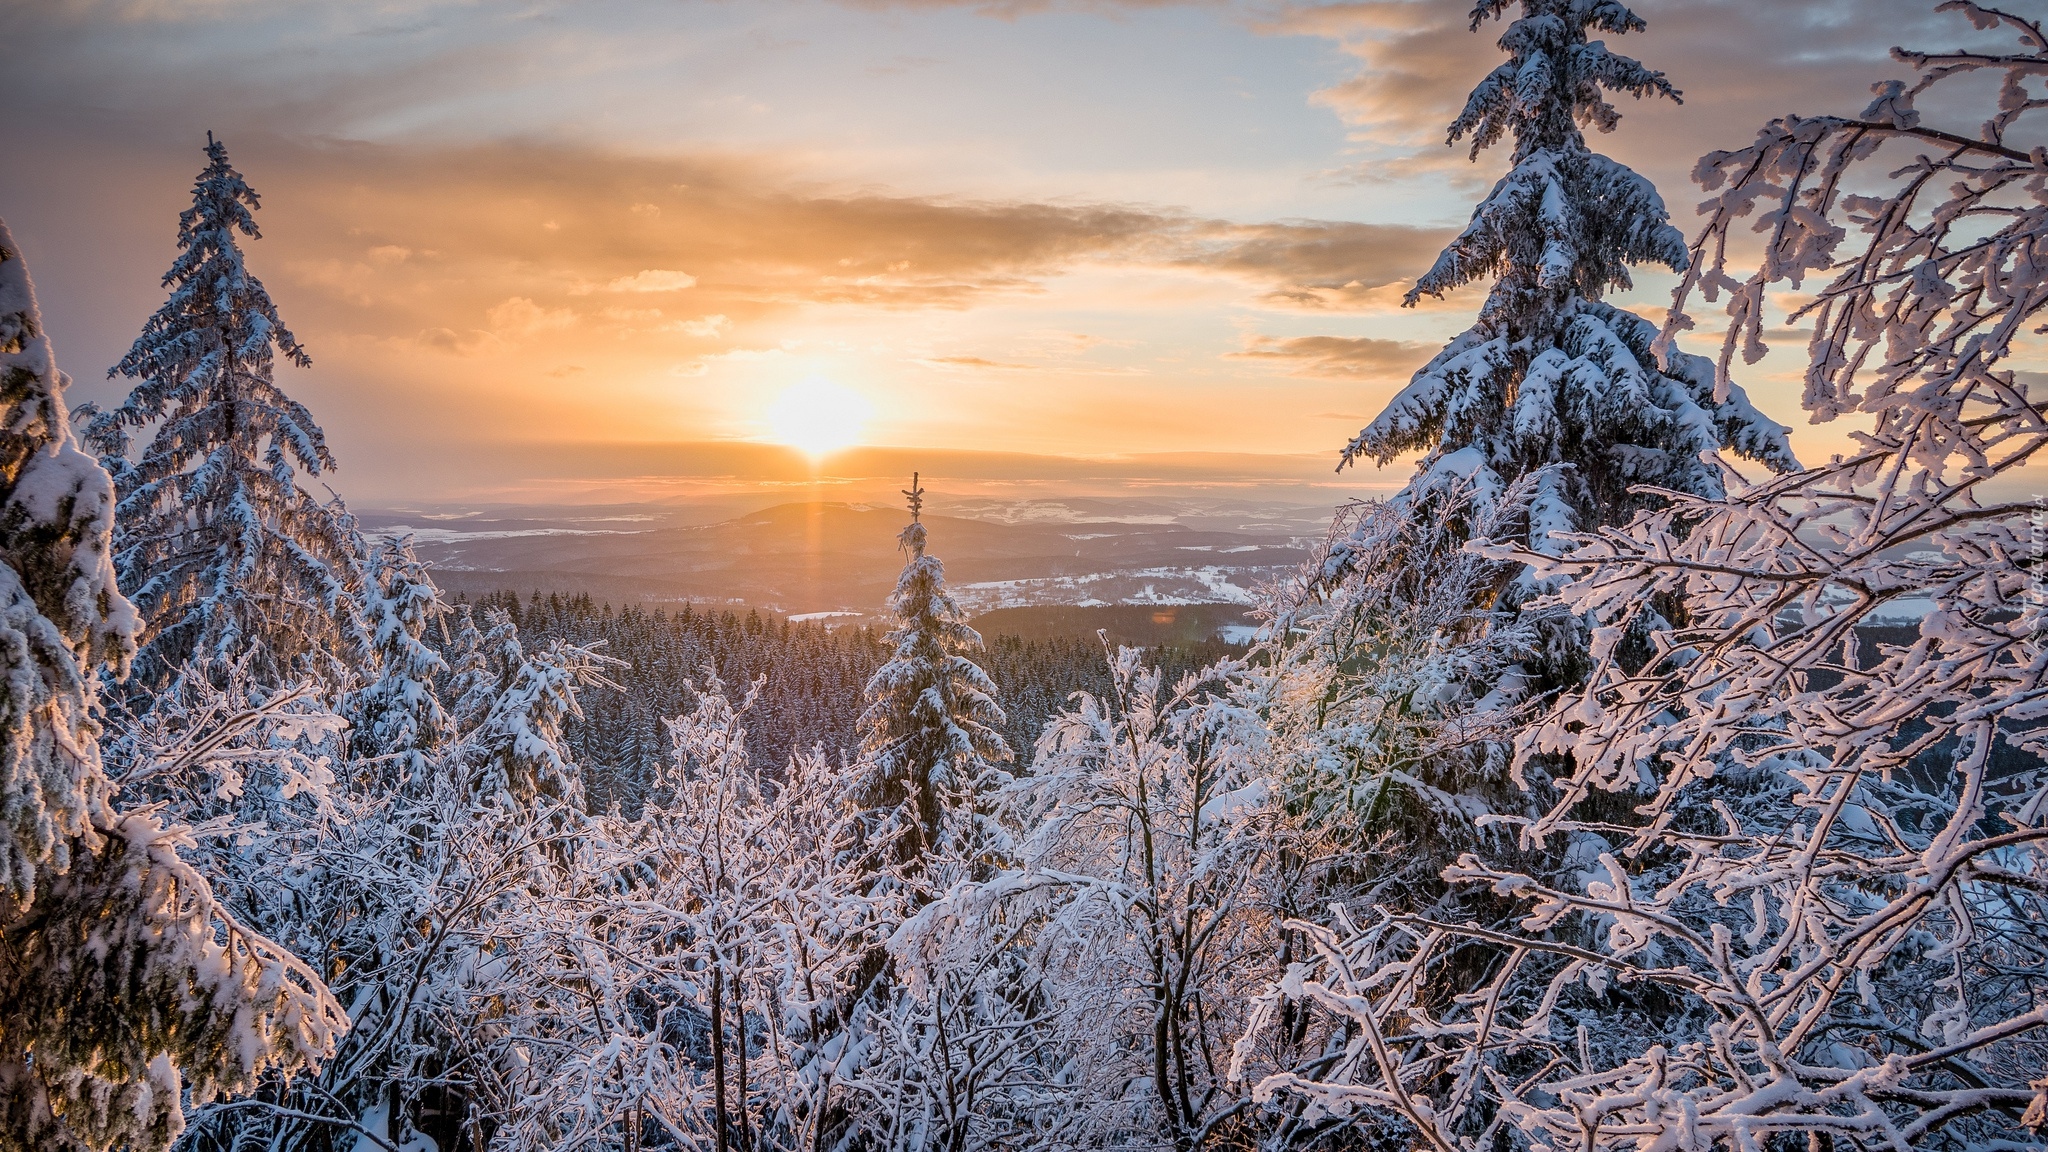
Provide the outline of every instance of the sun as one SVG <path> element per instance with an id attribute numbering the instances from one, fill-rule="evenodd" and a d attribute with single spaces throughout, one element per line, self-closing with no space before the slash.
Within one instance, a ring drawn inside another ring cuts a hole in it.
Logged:
<path id="1" fill-rule="evenodd" d="M 823 377 L 813 376 L 787 388 L 767 410 L 766 419 L 773 439 L 797 449 L 815 459 L 860 442 L 865 423 L 872 414 L 872 406 L 861 394 Z"/>

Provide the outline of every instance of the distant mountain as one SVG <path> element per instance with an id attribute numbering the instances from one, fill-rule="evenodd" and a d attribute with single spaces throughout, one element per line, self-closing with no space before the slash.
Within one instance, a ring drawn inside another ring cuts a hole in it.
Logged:
<path id="1" fill-rule="evenodd" d="M 665 601 L 744 604 L 791 615 L 843 613 L 865 616 L 880 611 L 903 562 L 893 543 L 907 516 L 900 508 L 817 501 L 777 504 L 731 515 L 731 509 L 633 505 L 592 508 L 504 508 L 465 512 L 377 512 L 363 515 L 364 529 L 379 536 L 410 535 L 447 590 L 475 595 L 500 590 L 582 593 L 616 602 Z M 950 587 L 970 611 L 1043 605 L 1246 603 L 1257 583 L 1306 559 L 1309 539 L 1327 522 L 1328 510 L 1090 500 L 961 502 L 962 515 L 926 515 L 933 553 L 944 558 Z"/>

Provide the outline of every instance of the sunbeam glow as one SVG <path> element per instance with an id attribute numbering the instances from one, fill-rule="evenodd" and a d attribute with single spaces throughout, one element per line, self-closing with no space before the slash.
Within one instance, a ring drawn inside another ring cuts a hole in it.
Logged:
<path id="1" fill-rule="evenodd" d="M 861 442 L 863 430 L 872 413 L 872 404 L 861 394 L 823 377 L 812 376 L 786 389 L 775 401 L 765 416 L 773 439 L 798 449 L 815 459 Z"/>

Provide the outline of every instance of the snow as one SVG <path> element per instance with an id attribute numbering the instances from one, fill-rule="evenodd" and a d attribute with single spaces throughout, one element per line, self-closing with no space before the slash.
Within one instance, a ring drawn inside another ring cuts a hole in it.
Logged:
<path id="1" fill-rule="evenodd" d="M 275 359 L 308 368 L 311 358 L 281 321 L 265 287 L 246 267 L 238 236 L 256 238 L 257 195 L 229 163 L 224 145 L 210 138 L 191 208 L 179 218 L 178 254 L 164 280 L 172 291 L 113 372 L 138 381 L 120 406 L 92 413 L 84 433 L 120 492 L 116 541 L 118 572 L 147 625 L 138 669 L 149 686 L 161 686 L 189 659 L 205 659 L 222 668 L 252 651 L 274 681 L 288 679 L 302 662 L 325 663 L 333 675 L 370 643 L 351 594 L 362 581 L 355 525 L 338 503 L 317 501 L 299 482 L 331 471 L 336 464 L 312 415 L 274 383 Z M 131 460 L 134 433 L 153 427 L 149 443 Z"/>
<path id="2" fill-rule="evenodd" d="M 265 1146 L 431 1151 L 424 1102 L 457 1098 L 497 1148 L 728 1147 L 943 1149 L 1412 1145 L 1438 1152 L 1755 1152 L 1768 1147 L 2021 1148 L 2048 1123 L 2039 957 L 2048 954 L 2048 680 L 2038 507 L 2000 495 L 2048 436 L 2016 366 L 2048 305 L 2048 160 L 2030 148 L 2048 36 L 2023 19 L 1970 4 L 1944 6 L 2018 43 L 2013 53 L 1900 54 L 1929 80 L 1881 85 L 1867 123 L 1790 117 L 1702 167 L 1714 194 L 1697 250 L 1681 248 L 1649 183 L 1584 147 L 1583 129 L 1615 126 L 1609 96 L 1671 94 L 1663 78 L 1588 36 L 1643 27 L 1618 0 L 1525 0 L 1451 135 L 1514 145 L 1513 163 L 1417 292 L 1498 277 L 1481 313 L 1353 443 L 1351 457 L 1421 454 L 1401 498 L 1345 505 L 1300 567 L 1206 565 L 948 587 L 914 477 L 885 660 L 864 686 L 859 747 L 751 758 L 748 726 L 789 723 L 758 682 L 695 680 L 629 810 L 593 805 L 564 727 L 612 691 L 603 650 L 520 634 L 507 610 L 448 605 L 402 534 L 301 566 L 295 586 L 255 551 L 217 550 L 206 578 L 144 562 L 137 597 L 197 588 L 215 652 L 240 655 L 124 696 L 110 690 L 138 627 L 115 582 L 113 484 L 75 444 L 21 254 L 0 225 L 0 479 L 0 930 L 0 1117 L 23 1148 L 135 1148 Z M 301 356 L 240 257 L 257 201 L 213 145 L 172 273 L 173 297 L 138 342 L 131 404 L 93 423 L 110 468 L 156 483 L 121 490 L 142 523 L 178 523 L 194 493 L 223 493 L 217 526 L 292 544 L 359 543 L 343 510 L 298 499 L 298 476 L 331 465 L 309 413 L 252 383 L 274 436 L 259 446 L 183 442 L 175 396 L 234 357 Z M 968 609 L 1024 594 L 1096 602 L 1249 604 L 1254 622 L 1221 630 L 1252 651 L 1175 678 L 1118 648 L 1016 763 Z M 1806 278 L 1825 282 L 1804 405 L 1855 453 L 1803 471 L 1728 375 Z M 1989 117 L 1922 147 L 1923 89 L 1974 72 L 2005 78 Z M 1667 331 L 1600 301 L 1647 260 L 1684 273 Z M 1692 290 L 1731 293 L 1720 364 L 1672 349 Z M 283 637 L 231 599 L 254 579 L 298 590 Z M 345 618 L 326 661 L 267 662 L 321 611 Z M 1760 223 L 1768 238 L 1746 283 L 1729 274 L 1719 238 Z M 213 291 L 240 310 L 213 327 L 178 309 Z M 154 422 L 164 456 L 128 461 L 126 436 Z M 1871 134 L 1924 151 L 1918 168 L 1864 146 Z M 1082 502 L 1005 513 L 1087 523 Z M 1478 24 L 1518 7 L 1483 0 Z"/>
<path id="3" fill-rule="evenodd" d="M 1281 1068 L 1261 1080 L 1257 1098 L 1340 1117 L 1363 1105 L 1400 1117 L 1440 1152 L 1478 1150 L 1493 1132 L 1536 1149 L 1759 1148 L 1769 1144 L 2019 1147 L 2018 1102 L 2035 1130 L 2048 1116 L 2039 1060 L 1994 1072 L 1996 1038 L 2038 1033 L 2048 1015 L 2013 976 L 2043 947 L 2039 900 L 2008 892 L 2040 885 L 2043 649 L 2033 505 L 1999 501 L 1985 481 L 2048 447 L 2038 409 L 1998 366 L 2048 303 L 2038 252 L 2048 229 L 2038 150 L 2024 160 L 2000 136 L 2040 103 L 2013 97 L 1983 125 L 1961 124 L 1904 168 L 1872 138 L 1918 125 L 1913 96 L 1956 75 L 2036 76 L 2048 63 L 2048 36 L 2025 17 L 1957 3 L 1974 24 L 2018 39 L 2016 52 L 1894 53 L 1924 73 L 1920 85 L 1881 84 L 1871 123 L 1789 117 L 1769 124 L 1752 147 L 1702 161 L 1706 220 L 1661 344 L 1688 327 L 1687 294 L 1731 292 L 1721 363 L 1670 354 L 1671 389 L 1639 376 L 1695 440 L 1717 426 L 1720 449 L 1765 460 L 1784 475 L 1671 488 L 1594 533 L 1555 517 L 1485 555 L 1530 565 L 1535 590 L 1522 609 L 1584 621 L 1589 669 L 1515 727 L 1510 775 L 1530 791 L 1528 808 L 1496 807 L 1486 826 L 1514 832 L 1519 856 L 1476 842 L 1442 876 L 1524 903 L 1511 932 L 1453 914 L 1425 922 L 1386 902 L 1325 922 L 1293 921 L 1315 955 L 1272 985 L 1237 1053 L 1273 1037 L 1280 1007 L 1327 1016 L 1364 1042 L 1328 1071 Z M 1801 471 L 1728 378 L 1734 354 L 1761 356 L 1765 306 L 1810 275 L 1831 280 L 1806 313 L 1815 326 L 1804 406 L 1816 424 L 1855 415 L 1854 455 Z M 1592 23 L 1633 21 L 1622 6 L 1530 4 L 1502 42 L 1512 52 L 1556 41 L 1565 11 Z M 1728 273 L 1724 238 L 1753 226 L 1768 237 L 1746 284 Z M 1520 99 L 1495 74 L 1459 124 L 1476 130 Z M 1431 990 L 1431 973 L 1470 972 L 1472 948 L 1490 957 L 1487 977 Z M 1858 637 L 1859 627 L 1918 622 L 1905 644 Z M 2011 876 L 1973 877 L 1966 862 L 1995 855 Z M 1348 554 L 1325 570 L 1349 581 L 1372 568 Z M 1634 348 L 1633 325 L 1610 313 L 1601 322 Z M 1634 984 L 1672 1007 L 1646 1013 Z M 1354 553 L 1382 538 L 1361 530 L 1345 542 Z M 1840 186 L 1860 195 L 1823 200 L 1810 190 Z M 1978 1113 L 2000 1092 L 2006 1114 Z"/>
<path id="4" fill-rule="evenodd" d="M 978 613 L 1004 607 L 1062 604 L 1079 606 L 1208 604 L 1217 603 L 1252 604 L 1257 600 L 1256 587 L 1260 582 L 1283 575 L 1288 570 L 1282 567 L 1205 565 L 1190 567 L 1154 567 L 1073 575 L 976 582 L 956 586 L 954 593 L 960 604 L 970 612 Z"/>

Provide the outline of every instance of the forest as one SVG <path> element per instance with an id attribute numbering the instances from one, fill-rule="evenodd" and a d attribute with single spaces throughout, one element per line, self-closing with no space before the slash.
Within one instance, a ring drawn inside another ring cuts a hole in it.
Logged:
<path id="1" fill-rule="evenodd" d="M 615 803 L 636 812 L 671 750 L 663 723 L 695 705 L 692 682 L 714 672 L 726 684 L 761 684 L 745 730 L 750 759 L 779 766 L 794 753 L 820 746 L 836 761 L 858 750 L 864 688 L 891 653 L 882 637 L 863 627 L 833 631 L 815 622 L 795 622 L 683 604 L 678 611 L 594 603 L 589 597 L 500 593 L 457 608 L 504 613 L 520 636 L 543 643 L 558 640 L 599 651 L 616 662 L 605 675 L 615 688 L 579 695 L 579 710 L 564 719 L 562 741 L 583 772 L 587 803 L 600 811 Z M 1010 748 L 1027 748 L 1074 692 L 1107 693 L 1110 679 L 1104 639 L 1061 634 L 1033 640 L 998 634 L 986 638 L 973 657 L 994 683 L 1004 717 L 998 731 Z M 1229 655 L 1242 655 L 1242 648 L 1213 640 L 1148 647 L 1142 660 L 1172 677 Z"/>
<path id="2" fill-rule="evenodd" d="M 159 308 L 112 372 L 130 390 L 120 404 L 69 406 L 20 248 L 0 227 L 0 1152 L 567 1152 L 963 1152 L 1121 1148 L 1293 1152 L 1818 1152 L 2048 1148 L 2048 513 L 2025 479 L 2048 435 L 2037 360 L 2048 325 L 2048 30 L 2023 10 L 1950 0 L 1937 9 L 1998 51 L 1898 47 L 1860 116 L 1787 114 L 1699 160 L 1700 224 L 1688 238 L 1648 180 L 1594 149 L 1588 133 L 1622 129 L 1615 98 L 1678 99 L 1666 75 L 1608 47 L 1645 23 L 1619 0 L 1476 0 L 1469 23 L 1502 51 L 1446 133 L 1455 146 L 1509 152 L 1507 169 L 1406 299 L 1484 288 L 1480 310 L 1341 451 L 1343 467 L 1414 462 L 1398 496 L 1344 504 L 1309 562 L 1262 590 L 1253 643 L 1144 650 L 1088 640 L 984 641 L 950 596 L 920 477 L 909 482 L 887 632 L 558 596 L 449 597 L 405 537 L 366 534 L 323 482 L 337 464 L 315 415 L 283 390 L 278 369 L 311 361 L 245 257 L 260 199 L 210 133 Z M 1801 413 L 1763 411 L 1740 378 L 1785 340 L 1806 341 Z M 1801 462 L 1787 440 L 1790 420 L 1848 426 L 1850 451 Z M 1631 267 L 1674 274 L 1669 308 L 1641 315 L 1606 298 L 1632 288 Z"/>

